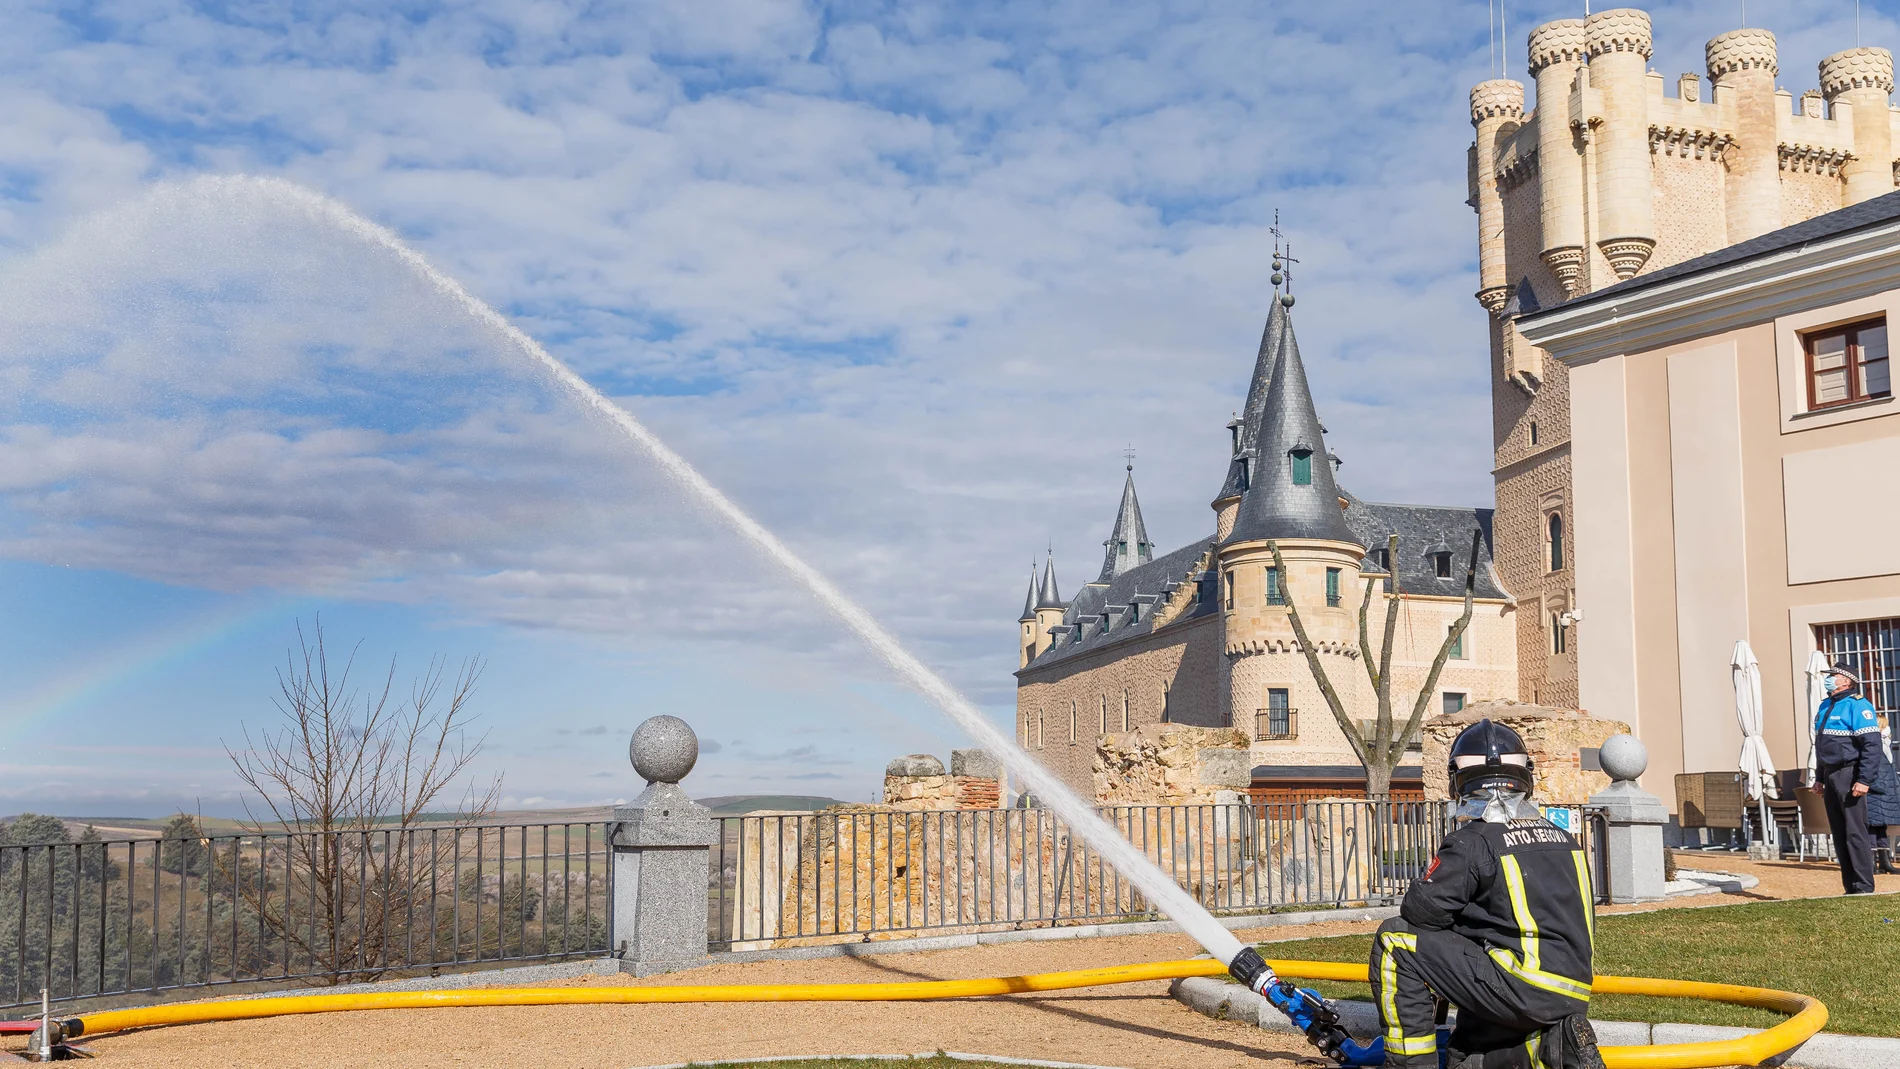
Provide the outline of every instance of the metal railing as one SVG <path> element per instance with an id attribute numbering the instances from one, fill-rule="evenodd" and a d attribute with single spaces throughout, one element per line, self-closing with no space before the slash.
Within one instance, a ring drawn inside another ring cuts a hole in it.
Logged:
<path id="1" fill-rule="evenodd" d="M 1298 735 L 1298 710 L 1293 708 L 1271 709 L 1257 709 L 1255 741 L 1275 741 L 1296 739 Z"/>
<path id="2" fill-rule="evenodd" d="M 913 933 L 992 930 L 1147 918 L 1156 914 L 1148 899 L 1047 809 L 892 811 L 870 808 L 722 818 L 722 835 L 713 850 L 708 933 L 715 948 L 752 949 Z M 1105 807 L 1098 812 L 1203 906 L 1216 911 L 1249 911 L 1394 900 L 1432 862 L 1447 814 L 1443 802 L 1376 800 Z"/>
<path id="3" fill-rule="evenodd" d="M 597 823 L 553 823 L 243 835 L 0 846 L 0 1007 L 37 1003 L 42 987 L 57 1001 L 253 983 L 290 982 L 344 983 L 454 967 L 602 955 L 611 947 L 611 868 L 604 828 Z"/>

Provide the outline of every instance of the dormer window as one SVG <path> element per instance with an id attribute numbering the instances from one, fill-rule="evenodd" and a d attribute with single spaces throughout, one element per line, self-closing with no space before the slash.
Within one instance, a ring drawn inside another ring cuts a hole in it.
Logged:
<path id="1" fill-rule="evenodd" d="M 1239 460 L 1240 467 L 1238 481 L 1238 486 L 1241 491 L 1246 491 L 1250 485 L 1250 463 L 1248 458 L 1242 456 Z"/>
<path id="2" fill-rule="evenodd" d="M 1443 579 L 1452 578 L 1452 554 L 1448 552 L 1433 552 L 1429 555 L 1435 577 Z"/>
<path id="3" fill-rule="evenodd" d="M 1290 451 L 1292 480 L 1294 485 L 1311 485 L 1312 479 L 1311 450 L 1299 448 Z"/>
<path id="4" fill-rule="evenodd" d="M 1389 572 L 1390 568 L 1389 551 L 1385 548 L 1374 548 L 1369 555 L 1372 562 L 1380 569 Z"/>

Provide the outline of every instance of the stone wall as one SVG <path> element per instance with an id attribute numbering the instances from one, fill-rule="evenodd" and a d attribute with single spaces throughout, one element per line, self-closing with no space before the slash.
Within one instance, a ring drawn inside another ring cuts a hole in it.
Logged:
<path id="1" fill-rule="evenodd" d="M 1092 770 L 1094 800 L 1101 805 L 1186 804 L 1216 802 L 1221 792 L 1246 791 L 1252 780 L 1247 736 L 1230 728 L 1205 728 L 1171 724 L 1148 726 L 1103 737 L 1095 744 Z"/>
<path id="2" fill-rule="evenodd" d="M 1579 750 L 1600 747 L 1609 736 L 1631 732 L 1625 722 L 1593 717 L 1581 710 L 1554 708 L 1510 701 L 1481 703 L 1460 713 L 1429 718 L 1424 725 L 1423 778 L 1427 799 L 1449 798 L 1447 758 L 1452 741 L 1465 728 L 1485 717 L 1516 730 L 1524 739 L 1535 768 L 1534 800 L 1545 805 L 1580 805 L 1611 782 L 1607 774 L 1581 769 Z"/>
<path id="3" fill-rule="evenodd" d="M 986 751 L 978 749 L 961 749 L 952 751 L 952 765 L 947 774 L 941 761 L 929 754 L 915 754 L 897 758 L 887 765 L 883 793 L 884 806 L 902 810 L 993 809 L 1002 805 L 1002 764 Z"/>

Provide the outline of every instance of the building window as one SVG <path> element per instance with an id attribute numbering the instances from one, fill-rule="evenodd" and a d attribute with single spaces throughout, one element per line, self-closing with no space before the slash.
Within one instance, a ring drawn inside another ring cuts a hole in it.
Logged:
<path id="1" fill-rule="evenodd" d="M 1548 571 L 1555 572 L 1563 570 L 1565 562 L 1563 537 L 1564 527 L 1561 513 L 1552 512 L 1547 519 L 1547 551 Z"/>
<path id="2" fill-rule="evenodd" d="M 1449 653 L 1449 657 L 1453 659 L 1466 659 L 1466 633 L 1460 632 L 1451 641 Z M 1448 625 L 1448 638 L 1456 625 Z"/>
<path id="3" fill-rule="evenodd" d="M 1465 706 L 1467 697 L 1466 693 L 1447 691 L 1442 693 L 1442 712 L 1448 715 L 1462 711 Z"/>
<path id="4" fill-rule="evenodd" d="M 1442 551 L 1431 553 L 1430 557 L 1434 575 L 1438 578 L 1452 578 L 1451 566 L 1452 553 Z"/>
<path id="5" fill-rule="evenodd" d="M 1292 481 L 1294 485 L 1311 485 L 1312 477 L 1311 452 L 1302 450 L 1291 453 L 1292 475 Z"/>
<path id="6" fill-rule="evenodd" d="M 1864 681 L 1860 692 L 1894 727 L 1896 715 L 1900 713 L 1900 617 L 1825 625 L 1815 627 L 1816 646 L 1827 656 L 1829 663 L 1844 661 L 1855 668 Z"/>
<path id="7" fill-rule="evenodd" d="M 1560 655 L 1566 653 L 1566 629 L 1560 614 L 1552 613 L 1550 617 L 1551 651 L 1553 655 Z"/>
<path id="8" fill-rule="evenodd" d="M 1266 602 L 1270 605 L 1285 605 L 1285 597 L 1281 586 L 1278 568 L 1270 567 L 1265 570 Z"/>
<path id="9" fill-rule="evenodd" d="M 1039 707 L 1037 714 L 1035 726 L 1036 739 L 1035 742 L 1037 748 L 1040 749 L 1044 747 L 1044 732 L 1045 710 Z"/>
<path id="10" fill-rule="evenodd" d="M 1121 729 L 1124 733 L 1130 730 L 1130 697 L 1128 689 L 1124 689 L 1122 696 L 1121 725 Z"/>
<path id="11" fill-rule="evenodd" d="M 1256 727 L 1256 741 L 1293 738 L 1296 734 L 1293 711 L 1290 705 L 1290 694 L 1287 688 L 1268 688 L 1266 696 L 1266 707 L 1258 711 Z"/>
<path id="12" fill-rule="evenodd" d="M 1230 612 L 1235 608 L 1234 575 L 1232 570 L 1228 570 L 1225 574 L 1225 609 Z"/>
<path id="13" fill-rule="evenodd" d="M 1072 746 L 1078 741 L 1078 717 L 1075 703 L 1072 699 L 1071 704 L 1069 723 L 1069 741 Z"/>
<path id="14" fill-rule="evenodd" d="M 1886 326 L 1883 318 L 1803 335 L 1808 385 L 1809 408 L 1816 410 L 1891 395 Z"/>
<path id="15" fill-rule="evenodd" d="M 1527 432 L 1528 444 L 1532 446 L 1539 444 L 1539 429 L 1536 420 L 1529 421 Z"/>
<path id="16" fill-rule="evenodd" d="M 1387 548 L 1374 548 L 1370 554 L 1370 559 L 1380 570 L 1389 572 L 1390 567 L 1389 554 Z"/>
<path id="17" fill-rule="evenodd" d="M 1100 711 L 1099 722 L 1100 728 L 1099 735 L 1106 736 L 1109 732 L 1108 708 L 1105 694 L 1100 697 Z"/>
<path id="18" fill-rule="evenodd" d="M 1160 722 L 1164 724 L 1171 723 L 1171 686 L 1164 681 L 1161 701 Z"/>
<path id="19" fill-rule="evenodd" d="M 1340 582 L 1341 568 L 1327 568 L 1326 573 L 1326 605 L 1331 606 L 1339 606 L 1341 602 L 1340 589 Z"/>

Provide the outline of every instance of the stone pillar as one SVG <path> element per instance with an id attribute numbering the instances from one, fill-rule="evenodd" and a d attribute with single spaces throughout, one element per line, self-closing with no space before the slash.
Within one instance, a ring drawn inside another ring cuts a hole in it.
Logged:
<path id="1" fill-rule="evenodd" d="M 1541 234 L 1540 256 L 1562 286 L 1566 297 L 1576 297 L 1584 291 L 1584 222 L 1585 200 L 1583 161 L 1571 123 L 1571 97 L 1586 50 L 1585 27 L 1583 19 L 1559 19 L 1538 26 L 1529 37 L 1528 68 L 1536 83 L 1535 123 L 1537 131 Z"/>
<path id="2" fill-rule="evenodd" d="M 1596 152 L 1599 233 L 1596 243 L 1619 280 L 1630 278 L 1641 269 L 1657 242 L 1653 214 L 1653 186 L 1649 137 L 1647 61 L 1652 51 L 1650 21 L 1646 12 L 1624 8 L 1592 13 L 1585 21 L 1586 45 L 1590 55 L 1590 85 L 1602 93 L 1604 118 Z"/>
<path id="3" fill-rule="evenodd" d="M 1515 80 L 1497 79 L 1479 83 L 1470 93 L 1471 118 L 1476 130 L 1476 194 L 1479 219 L 1480 287 L 1476 296 L 1487 311 L 1495 315 L 1505 305 L 1510 293 L 1510 282 L 1506 275 L 1504 232 L 1504 212 L 1496 172 L 1500 135 L 1507 127 L 1514 132 L 1522 122 L 1524 101 L 1524 86 Z"/>
<path id="4" fill-rule="evenodd" d="M 1642 790 L 1635 780 L 1647 769 L 1647 749 L 1635 736 L 1624 734 L 1606 740 L 1600 750 L 1601 766 L 1614 780 L 1610 786 L 1590 797 L 1588 805 L 1604 809 L 1608 825 L 1608 841 L 1602 845 L 1609 871 L 1609 893 L 1612 904 L 1654 901 L 1665 897 L 1663 828 L 1668 816 L 1667 809 L 1659 798 Z"/>
<path id="5" fill-rule="evenodd" d="M 620 960 L 620 971 L 641 976 L 695 965 L 706 957 L 708 948 L 709 847 L 718 839 L 718 825 L 707 809 L 692 801 L 678 785 L 697 763 L 697 735 L 684 721 L 670 715 L 648 718 L 634 732 L 628 749 L 633 767 L 649 785 L 632 804 L 614 809 L 610 838 L 614 885 L 612 954 Z"/>
<path id="6" fill-rule="evenodd" d="M 913 754 L 893 759 L 886 767 L 883 791 L 883 805 L 908 810 L 932 810 L 956 808 L 956 789 L 952 777 L 947 774 L 941 761 L 930 754 Z"/>
<path id="7" fill-rule="evenodd" d="M 1887 49 L 1864 47 L 1834 53 L 1819 63 L 1821 93 L 1843 125 L 1851 125 L 1854 152 L 1841 169 L 1845 180 L 1844 205 L 1854 204 L 1894 191 L 1893 152 L 1889 97 L 1893 88 L 1893 56 Z"/>
<path id="8" fill-rule="evenodd" d="M 1706 45 L 1707 70 L 1714 85 L 1715 104 L 1732 110 L 1736 142 L 1725 157 L 1726 244 L 1733 245 L 1781 227 L 1779 163 L 1779 133 L 1774 80 L 1778 72 L 1776 38 L 1765 29 L 1741 29 L 1717 36 Z"/>

